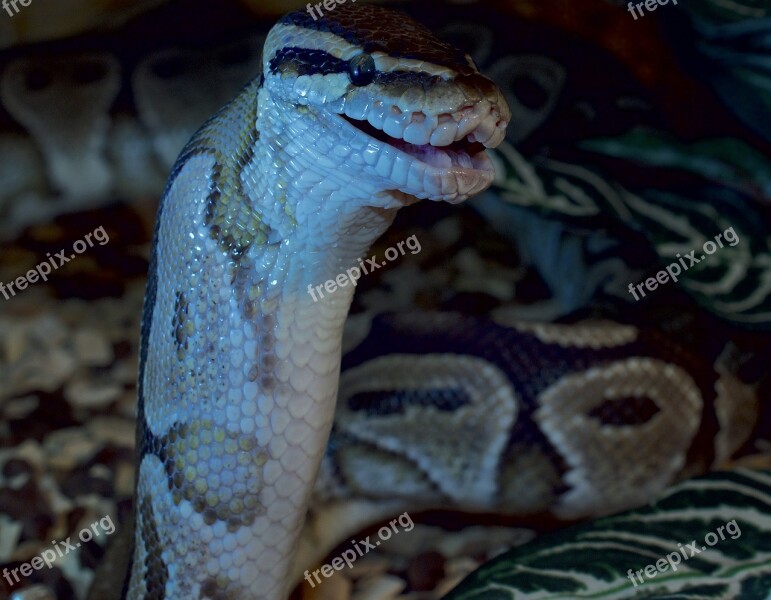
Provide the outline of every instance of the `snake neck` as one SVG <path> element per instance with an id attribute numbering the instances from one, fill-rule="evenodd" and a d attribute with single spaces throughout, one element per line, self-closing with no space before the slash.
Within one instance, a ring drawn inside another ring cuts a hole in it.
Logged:
<path id="1" fill-rule="evenodd" d="M 249 201 L 258 207 L 262 221 L 272 232 L 265 247 L 256 249 L 255 255 L 275 252 L 278 261 L 264 274 L 276 281 L 280 275 L 281 288 L 288 294 L 297 294 L 303 301 L 309 299 L 307 288 L 331 280 L 359 262 L 372 244 L 391 224 L 398 208 L 416 200 L 399 192 L 379 189 L 365 173 L 366 166 L 360 154 L 354 150 L 324 116 L 311 108 L 275 101 L 263 87 L 257 94 L 257 119 L 259 134 L 251 160 L 243 169 L 243 180 L 249 182 Z M 325 298 L 325 304 L 339 308 L 344 318 L 355 287 L 349 284 Z"/>
<path id="2" fill-rule="evenodd" d="M 139 446 L 135 548 L 128 597 L 212 597 L 276 599 L 286 597 L 291 560 L 333 418 L 339 373 L 342 329 L 354 290 L 351 284 L 314 300 L 307 287 L 322 284 L 351 268 L 392 221 L 401 198 L 360 180 L 361 166 L 345 157 L 345 143 L 323 128 L 312 111 L 275 102 L 254 83 L 197 134 L 183 153 L 162 202 L 155 242 L 152 281 L 148 298 L 140 377 Z"/>

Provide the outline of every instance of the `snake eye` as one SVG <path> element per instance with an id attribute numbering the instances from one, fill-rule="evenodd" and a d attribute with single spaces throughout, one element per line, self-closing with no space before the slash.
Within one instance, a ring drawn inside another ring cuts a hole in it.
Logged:
<path id="1" fill-rule="evenodd" d="M 352 83 L 357 86 L 365 86 L 372 82 L 376 73 L 376 68 L 374 60 L 370 54 L 363 53 L 352 58 L 349 62 L 349 74 Z"/>

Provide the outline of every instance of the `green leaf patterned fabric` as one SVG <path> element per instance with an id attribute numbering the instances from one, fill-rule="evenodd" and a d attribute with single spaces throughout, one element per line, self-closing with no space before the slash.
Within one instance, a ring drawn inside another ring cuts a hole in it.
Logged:
<path id="1" fill-rule="evenodd" d="M 680 599 L 765 600 L 771 597 L 771 471 L 738 470 L 731 472 L 719 472 L 685 482 L 669 490 L 655 502 L 645 507 L 541 536 L 537 540 L 501 555 L 464 580 L 445 600 L 647 599 L 666 600 Z"/>

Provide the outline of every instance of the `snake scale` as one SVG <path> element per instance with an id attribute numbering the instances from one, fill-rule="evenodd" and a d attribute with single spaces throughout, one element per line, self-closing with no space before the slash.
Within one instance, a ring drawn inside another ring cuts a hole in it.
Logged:
<path id="1" fill-rule="evenodd" d="M 539 325 L 518 320 L 518 311 L 499 310 L 481 318 L 448 313 L 404 313 L 354 319 L 345 343 L 339 394 L 340 336 L 354 289 L 351 285 L 316 303 L 306 290 L 349 270 L 389 226 L 397 209 L 423 199 L 460 202 L 492 183 L 492 168 L 482 148 L 500 145 L 509 113 L 501 92 L 477 71 L 475 62 L 402 15 L 370 6 L 339 6 L 318 22 L 302 11 L 283 18 L 267 36 L 262 73 L 195 135 L 174 166 L 159 213 L 142 330 L 135 543 L 131 569 L 123 590 L 128 598 L 283 598 L 305 566 L 318 562 L 337 540 L 300 540 L 300 557 L 291 565 L 314 480 L 316 505 L 345 498 L 366 498 L 373 506 L 361 525 L 406 509 L 440 506 L 518 515 L 550 511 L 564 518 L 590 516 L 641 504 L 678 479 L 726 459 L 744 442 L 753 426 L 758 401 L 754 391 L 721 362 L 712 364 L 651 330 L 608 322 Z M 598 188 L 587 173 L 550 159 L 538 165 L 559 175 L 545 196 L 554 211 L 580 217 L 589 215 L 598 196 L 657 226 L 662 258 L 695 246 L 698 235 L 655 213 L 651 203 Z M 54 179 L 74 185 L 73 195 L 87 196 L 110 180 L 90 138 L 75 139 L 86 150 L 67 156 L 59 139 L 48 145 Z M 526 201 L 537 180 L 506 141 L 494 161 L 510 177 L 497 188 Z M 506 95 L 514 111 L 508 140 L 527 138 L 529 125 L 542 117 Z M 544 60 L 523 60 L 545 87 L 561 85 L 560 69 Z M 764 319 L 763 301 L 722 310 L 752 324 Z M 549 227 L 516 213 L 517 227 L 535 232 L 530 244 L 542 244 Z M 50 133 L 26 114 L 35 104 L 8 102 L 43 139 Z M 144 66 L 134 79 L 147 98 L 160 91 Z M 524 66 L 509 57 L 491 68 L 493 81 Z M 167 163 L 177 154 L 174 131 L 156 142 Z M 498 208 L 487 215 L 505 235 L 513 228 L 510 215 Z M 4 79 L 4 99 L 24 77 L 12 68 Z M 689 241 L 676 248 L 662 232 L 668 228 Z M 764 254 L 756 249 L 747 272 L 760 271 Z M 712 294 L 695 273 L 694 296 Z M 84 170 L 91 178 L 68 181 L 65 173 Z M 146 111 L 158 127 L 170 117 Z M 583 275 L 553 269 L 557 279 Z M 473 59 L 490 52 L 480 41 Z M 87 101 L 102 107 L 109 93 Z M 561 193 L 577 204 L 566 208 Z M 622 283 L 634 280 L 622 270 Z"/>

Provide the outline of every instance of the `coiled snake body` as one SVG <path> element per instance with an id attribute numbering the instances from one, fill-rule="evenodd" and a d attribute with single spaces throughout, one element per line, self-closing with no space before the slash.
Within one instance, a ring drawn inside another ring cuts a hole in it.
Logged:
<path id="1" fill-rule="evenodd" d="M 144 314 L 140 363 L 135 545 L 127 591 L 128 598 L 285 598 L 289 585 L 289 567 L 332 422 L 339 371 L 342 328 L 353 292 L 350 285 L 315 302 L 307 290 L 350 269 L 391 222 L 398 208 L 420 199 L 460 202 L 491 184 L 493 171 L 484 149 L 502 141 L 510 113 L 497 87 L 478 73 L 471 60 L 401 15 L 373 7 L 340 6 L 326 19 L 316 22 L 304 11 L 287 15 L 272 29 L 265 44 L 262 75 L 201 129 L 181 154 L 167 186 L 159 213 Z"/>
<path id="2" fill-rule="evenodd" d="M 768 598 L 769 475 L 742 474 L 669 485 L 768 444 L 758 400 L 768 395 L 768 342 L 751 330 L 771 330 L 771 238 L 768 233 L 769 163 L 754 133 L 770 139 L 756 115 L 768 98 L 768 58 L 762 42 L 771 24 L 757 0 L 709 1 L 657 10 L 656 19 L 675 19 L 668 55 L 701 54 L 707 79 L 753 129 L 725 137 L 725 111 L 646 52 L 631 62 L 673 84 L 663 100 L 587 39 L 606 42 L 606 18 L 630 18 L 607 3 L 565 14 L 561 2 L 533 10 L 511 2 L 493 10 L 481 2 L 407 7 L 439 35 L 469 52 L 473 62 L 402 15 L 363 6 L 339 6 L 317 21 L 300 12 L 283 19 L 269 36 L 263 73 L 194 137 L 175 166 L 160 212 L 142 332 L 135 544 L 127 578 L 129 523 L 120 525 L 111 545 L 126 556 L 103 561 L 90 597 L 278 598 L 343 539 L 406 510 L 446 508 L 514 515 L 537 530 L 540 513 L 566 518 L 594 516 L 642 504 L 666 488 L 663 510 L 653 519 L 648 509 L 598 521 L 549 543 L 549 534 L 488 564 L 453 593 L 452 598 L 511 597 L 626 597 L 640 592 L 626 576 L 675 543 L 700 538 L 720 521 L 737 517 L 743 536 L 688 563 L 689 573 L 651 581 L 652 593 L 692 592 L 722 598 Z M 195 10 L 181 4 L 112 36 L 12 50 L 0 60 L 0 238 L 58 214 L 116 199 L 156 198 L 179 152 L 200 123 L 257 72 L 265 27 L 220 31 L 229 4 L 197 3 Z M 463 207 L 425 201 L 406 211 L 368 254 L 406 237 L 420 237 L 423 249 L 361 279 L 347 320 L 353 285 L 329 293 L 323 284 L 349 271 L 402 206 L 423 198 L 458 202 L 489 184 L 491 168 L 478 141 L 487 145 L 496 173 L 493 186 Z M 668 284 L 634 304 L 626 287 L 697 251 L 730 227 L 734 237 Z M 622 46 L 644 47 L 646 25 L 612 31 Z M 721 26 L 702 20 L 707 6 L 725 15 Z M 425 548 L 419 531 L 400 538 L 416 551 Z M 64 288 L 83 281 L 81 271 L 62 272 Z M 31 237 L 37 253 L 50 234 L 48 225 Z M 116 474 L 115 502 L 124 507 L 126 489 Z M 75 476 L 68 487 L 93 508 Z M 155 31 L 155 40 L 136 45 L 136 32 Z M 686 15 L 694 16 L 699 32 L 682 28 Z M 625 323 L 578 321 L 588 314 Z M 314 478 L 315 486 L 302 533 L 298 535 Z"/>

